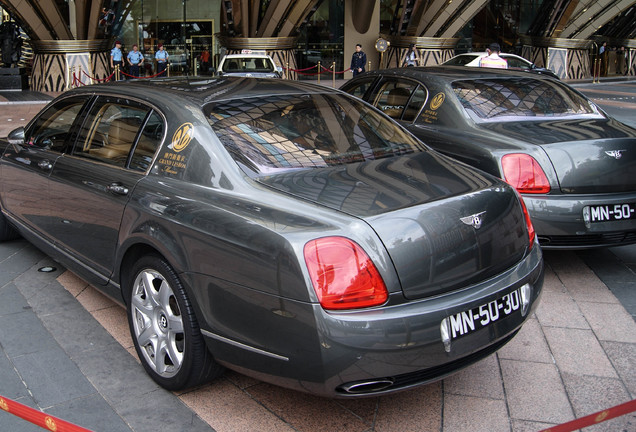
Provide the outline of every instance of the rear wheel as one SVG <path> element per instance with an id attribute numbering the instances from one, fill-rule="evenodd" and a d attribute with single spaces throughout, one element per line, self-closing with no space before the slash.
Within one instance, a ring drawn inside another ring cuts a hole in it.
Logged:
<path id="1" fill-rule="evenodd" d="M 157 256 L 149 255 L 138 260 L 132 268 L 129 295 L 127 303 L 129 325 L 137 353 L 148 374 L 160 385 L 169 390 L 180 390 L 201 384 L 221 374 L 224 369 L 215 362 L 205 344 L 192 307 L 184 289 L 175 272 L 166 261 Z"/>

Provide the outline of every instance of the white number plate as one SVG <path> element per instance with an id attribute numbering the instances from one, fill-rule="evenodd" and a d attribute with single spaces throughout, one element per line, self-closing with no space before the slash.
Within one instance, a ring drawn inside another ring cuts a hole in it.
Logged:
<path id="1" fill-rule="evenodd" d="M 622 204 L 588 206 L 584 208 L 584 217 L 586 211 L 589 212 L 589 219 L 590 223 L 614 221 L 629 219 L 636 219 L 636 204 L 632 203 L 624 203 Z"/>
<path id="2" fill-rule="evenodd" d="M 451 338 L 455 339 L 478 330 L 507 316 L 520 309 L 521 305 L 521 299 L 520 290 L 518 289 L 498 299 L 482 305 L 471 310 L 464 311 L 449 317 Z"/>

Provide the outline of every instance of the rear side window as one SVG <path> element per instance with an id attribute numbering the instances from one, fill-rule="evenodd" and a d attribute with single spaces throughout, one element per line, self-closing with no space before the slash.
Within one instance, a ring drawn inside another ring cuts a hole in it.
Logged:
<path id="1" fill-rule="evenodd" d="M 86 158 L 121 167 L 125 167 L 131 150 L 146 116 L 150 112 L 150 108 L 139 105 L 132 105 L 115 98 L 101 98 L 93 107 L 90 114 L 86 119 L 80 131 L 78 140 L 73 153 L 76 156 Z"/>
<path id="2" fill-rule="evenodd" d="M 374 77 L 368 77 L 370 78 L 356 80 L 355 85 L 353 86 L 346 86 L 342 88 L 345 92 L 362 99 L 371 87 L 374 82 L 375 82 L 376 78 Z"/>
<path id="3" fill-rule="evenodd" d="M 411 94 L 417 86 L 415 83 L 393 81 L 389 81 L 382 85 L 375 99 L 374 105 L 390 117 L 396 119 L 401 119 L 410 98 Z"/>
<path id="4" fill-rule="evenodd" d="M 64 152 L 71 141 L 70 136 L 72 125 L 80 112 L 85 102 L 84 98 L 73 97 L 58 102 L 51 106 L 33 123 L 25 134 L 25 141 L 28 145 L 60 153 Z"/>
<path id="5" fill-rule="evenodd" d="M 581 95 L 558 82 L 528 78 L 506 78 L 504 79 L 485 79 L 458 81 L 452 82 L 452 87 L 456 96 L 469 115 L 477 122 L 500 121 L 517 121 L 521 119 L 554 118 L 590 117 L 599 118 L 603 117 L 592 103 Z"/>
<path id="6" fill-rule="evenodd" d="M 424 146 L 414 137 L 397 127 L 374 109 L 355 98 L 341 94 L 311 94 L 301 95 L 286 95 L 244 99 L 207 104 L 202 108 L 210 124 L 222 143 L 235 160 L 248 175 L 255 176 L 271 174 L 291 169 L 319 168 L 390 157 L 425 150 Z"/>

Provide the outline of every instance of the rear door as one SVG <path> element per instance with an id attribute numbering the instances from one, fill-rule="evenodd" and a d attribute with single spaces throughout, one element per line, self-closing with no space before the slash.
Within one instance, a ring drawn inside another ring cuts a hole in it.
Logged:
<path id="1" fill-rule="evenodd" d="M 41 113 L 25 130 L 25 140 L 23 145 L 9 145 L 4 154 L 1 184 L 2 190 L 2 208 L 21 223 L 36 231 L 44 237 L 51 237 L 51 225 L 49 177 L 58 158 L 71 147 L 77 122 L 83 109 L 92 96 L 75 96 L 58 101 Z"/>
<path id="2" fill-rule="evenodd" d="M 137 182 L 145 175 L 164 133 L 156 133 L 165 129 L 163 118 L 149 106 L 121 98 L 101 96 L 97 99 L 79 132 L 75 147 L 72 153 L 59 158 L 51 174 L 50 193 L 52 197 L 51 212 L 57 224 L 54 234 L 57 245 L 104 277 L 104 283 L 112 270 L 119 229 L 124 209 Z"/>

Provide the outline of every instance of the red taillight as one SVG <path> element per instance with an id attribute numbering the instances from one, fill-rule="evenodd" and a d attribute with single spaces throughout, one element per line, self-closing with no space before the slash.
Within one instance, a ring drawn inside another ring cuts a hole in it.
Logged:
<path id="1" fill-rule="evenodd" d="M 504 179 L 518 191 L 521 193 L 532 194 L 541 194 L 550 192 L 550 185 L 546 176 L 540 165 L 532 156 L 525 154 L 508 154 L 502 157 L 502 164 Z"/>
<path id="2" fill-rule="evenodd" d="M 535 231 L 528 211 L 523 198 L 519 195 L 518 195 L 523 211 L 526 224 L 528 232 L 529 240 L 529 249 L 532 249 L 535 239 Z"/>
<path id="3" fill-rule="evenodd" d="M 325 237 L 308 242 L 304 248 L 304 256 L 313 286 L 321 305 L 325 309 L 349 309 L 376 306 L 384 303 L 388 297 L 387 289 L 377 269 L 371 260 L 361 247 L 354 242 L 344 237 Z"/>

